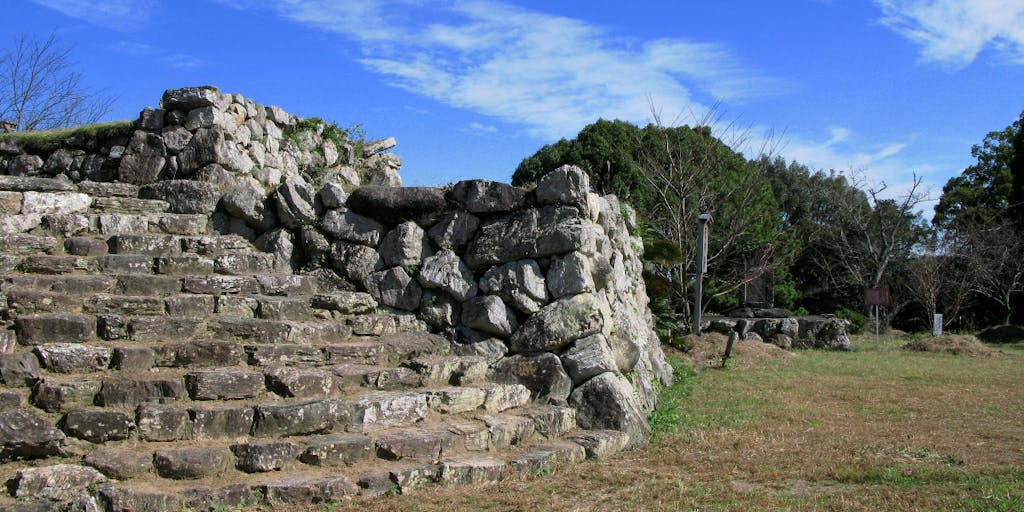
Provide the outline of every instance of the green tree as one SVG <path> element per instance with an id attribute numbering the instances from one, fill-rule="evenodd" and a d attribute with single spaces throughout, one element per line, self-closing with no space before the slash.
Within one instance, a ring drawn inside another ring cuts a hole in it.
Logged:
<path id="1" fill-rule="evenodd" d="M 973 223 L 1000 215 L 1006 215 L 1015 199 L 1019 203 L 1024 195 L 1024 144 L 1024 111 L 1016 121 L 1003 130 L 990 132 L 980 145 L 974 145 L 970 151 L 977 163 L 966 168 L 961 175 L 950 179 L 944 187 L 942 195 L 935 209 L 934 223 L 939 227 L 948 228 L 959 221 Z M 1019 204 L 1015 211 L 1020 211 Z"/>

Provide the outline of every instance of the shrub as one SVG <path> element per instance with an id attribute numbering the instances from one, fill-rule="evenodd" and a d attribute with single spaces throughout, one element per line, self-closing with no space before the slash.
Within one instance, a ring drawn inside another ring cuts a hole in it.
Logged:
<path id="1" fill-rule="evenodd" d="M 857 311 L 845 307 L 836 311 L 835 315 L 838 318 L 846 320 L 851 323 L 849 330 L 851 334 L 861 333 L 868 320 L 867 316 Z"/>

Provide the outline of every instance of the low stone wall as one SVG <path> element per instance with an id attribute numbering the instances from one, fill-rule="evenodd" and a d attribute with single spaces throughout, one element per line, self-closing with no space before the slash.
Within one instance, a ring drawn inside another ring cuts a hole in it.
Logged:
<path id="1" fill-rule="evenodd" d="M 365 143 L 322 122 L 301 119 L 275 106 L 263 106 L 238 94 L 225 94 L 215 87 L 205 86 L 169 90 L 164 93 L 159 108 L 145 108 L 135 122 L 112 123 L 71 130 L 59 137 L 40 132 L 16 133 L 0 136 L 0 174 L 20 176 L 62 177 L 72 181 L 120 182 L 139 185 L 174 179 L 189 179 L 213 183 L 226 192 L 240 176 L 251 177 L 268 190 L 277 187 L 287 178 L 301 175 L 314 176 L 321 182 L 336 182 L 350 190 L 364 184 L 401 186 L 397 171 L 401 165 L 401 158 L 385 152 L 396 144 L 393 138 Z"/>
<path id="2" fill-rule="evenodd" d="M 808 349 L 850 350 L 851 346 L 847 331 L 848 322 L 834 317 L 826 316 L 782 317 L 759 318 L 754 316 L 747 318 L 714 317 L 706 319 L 704 330 L 729 335 L 735 334 L 740 339 L 770 343 L 785 349 L 793 348 Z"/>

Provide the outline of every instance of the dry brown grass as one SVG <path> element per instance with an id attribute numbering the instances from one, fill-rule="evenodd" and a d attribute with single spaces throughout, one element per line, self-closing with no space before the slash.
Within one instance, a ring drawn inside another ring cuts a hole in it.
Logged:
<path id="1" fill-rule="evenodd" d="M 902 351 L 898 340 L 876 344 L 872 338 L 855 339 L 853 353 L 810 352 L 778 357 L 736 350 L 734 363 L 728 369 L 709 369 L 666 392 L 657 431 L 643 449 L 621 454 L 612 459 L 560 467 L 551 474 L 491 485 L 455 488 L 429 488 L 412 495 L 351 501 L 329 506 L 330 510 L 408 511 L 527 511 L 828 510 L 1022 510 L 1024 502 L 1024 353 L 1014 350 L 1002 358 L 965 358 L 942 354 Z M 323 505 L 300 510 L 327 510 Z"/>
<path id="2" fill-rule="evenodd" d="M 944 335 L 933 337 L 928 337 L 914 340 L 906 344 L 903 348 L 910 351 L 943 353 L 974 357 L 991 357 L 1004 355 L 1003 352 L 986 346 L 976 337 L 972 335 Z"/>

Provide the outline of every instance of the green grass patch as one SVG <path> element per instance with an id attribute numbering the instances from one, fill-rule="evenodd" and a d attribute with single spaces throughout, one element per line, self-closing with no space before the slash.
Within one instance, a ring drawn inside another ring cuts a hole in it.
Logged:
<path id="1" fill-rule="evenodd" d="M 75 127 L 46 130 L 17 132 L 0 134 L 0 139 L 17 140 L 29 145 L 35 144 L 59 142 L 73 137 L 94 138 L 102 138 L 129 134 L 136 128 L 134 119 L 84 125 Z"/>

